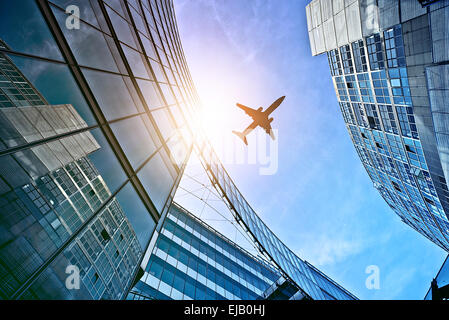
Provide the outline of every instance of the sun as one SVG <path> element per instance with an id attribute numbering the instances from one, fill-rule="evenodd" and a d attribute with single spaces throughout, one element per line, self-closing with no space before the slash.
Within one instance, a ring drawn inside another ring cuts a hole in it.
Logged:
<path id="1" fill-rule="evenodd" d="M 238 113 L 235 107 L 236 102 L 232 97 L 227 94 L 228 90 L 220 85 L 215 87 L 211 86 L 201 94 L 201 98 L 202 106 L 200 114 L 200 123 L 210 141 L 215 145 L 222 143 L 224 139 L 231 135 L 232 130 L 238 128 L 242 115 Z"/>

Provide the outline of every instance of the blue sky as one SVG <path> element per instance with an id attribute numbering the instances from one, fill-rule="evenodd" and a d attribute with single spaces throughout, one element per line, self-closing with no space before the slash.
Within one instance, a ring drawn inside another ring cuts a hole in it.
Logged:
<path id="1" fill-rule="evenodd" d="M 386 204 L 374 188 L 355 151 L 345 127 L 337 102 L 325 55 L 311 57 L 305 14 L 306 1 L 294 0 L 174 0 L 176 16 L 184 50 L 191 73 L 204 106 L 208 111 L 216 148 L 220 148 L 220 139 L 235 139 L 230 130 L 242 130 L 250 121 L 234 104 L 239 102 L 252 107 L 267 106 L 279 96 L 286 95 L 285 101 L 274 114 L 273 128 L 278 128 L 279 169 L 275 175 L 260 175 L 258 165 L 225 165 L 229 173 L 249 202 L 276 234 L 302 258 L 310 262 L 361 299 L 422 299 L 445 258 L 444 251 L 403 223 Z M 366 269 L 370 264 L 380 268 L 380 290 L 370 290 L 365 287 Z"/>

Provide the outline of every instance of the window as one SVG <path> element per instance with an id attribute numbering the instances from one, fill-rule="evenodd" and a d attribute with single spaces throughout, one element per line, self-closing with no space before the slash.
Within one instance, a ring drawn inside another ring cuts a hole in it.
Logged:
<path id="1" fill-rule="evenodd" d="M 119 201 L 121 209 L 119 215 L 125 214 L 130 224 L 125 223 L 121 225 L 126 227 L 128 233 L 124 232 L 126 238 L 133 237 L 129 225 L 130 225 L 135 234 L 140 245 L 139 250 L 142 248 L 146 248 L 155 227 L 155 223 L 151 215 L 138 196 L 135 192 L 131 184 L 127 183 L 125 187 L 120 191 L 116 197 L 116 201 Z"/>
<path id="2" fill-rule="evenodd" d="M 352 44 L 353 53 L 354 57 L 354 61 L 356 70 L 356 72 L 364 72 L 368 71 L 367 63 L 364 45 L 363 40 L 360 40 L 353 43 Z"/>
<path id="3" fill-rule="evenodd" d="M 424 197 L 424 200 L 428 203 L 433 206 L 435 206 L 435 205 L 434 201 L 431 200 L 426 197 Z"/>
<path id="4" fill-rule="evenodd" d="M 138 116 L 120 121 L 111 124 L 111 128 L 129 160 L 132 166 L 136 169 L 156 151 L 156 146 L 150 133 L 144 123 L 142 117 Z"/>
<path id="5" fill-rule="evenodd" d="M 144 110 L 142 105 L 133 86 L 129 77 L 121 76 L 103 72 L 86 69 L 82 68 L 83 73 L 99 105 L 107 120 L 112 120 L 135 114 Z"/>
<path id="6" fill-rule="evenodd" d="M 350 103 L 346 102 L 339 102 L 340 106 L 343 116 L 344 120 L 346 123 L 355 124 L 355 119 L 351 108 Z"/>
<path id="7" fill-rule="evenodd" d="M 142 184 L 149 195 L 157 210 L 161 212 L 167 199 L 169 195 L 174 181 L 170 173 L 170 170 L 167 166 L 162 157 L 161 152 L 159 152 L 153 156 L 147 164 L 139 171 L 138 176 L 141 180 Z"/>
<path id="8" fill-rule="evenodd" d="M 412 105 L 411 95 L 408 80 L 406 68 L 396 68 L 388 70 L 390 82 L 392 89 L 393 99 L 395 104 L 408 105 Z"/>
<path id="9" fill-rule="evenodd" d="M 350 101 L 354 101 L 359 102 L 360 100 L 357 83 L 356 79 L 354 75 L 348 75 L 350 76 L 345 76 L 346 85 L 347 87 L 350 100 Z"/>
<path id="10" fill-rule="evenodd" d="M 398 134 L 398 130 L 394 115 L 393 107 L 390 105 L 379 105 L 379 109 L 381 114 L 381 117 L 384 128 L 385 131 L 391 133 Z"/>
<path id="11" fill-rule="evenodd" d="M 366 38 L 367 47 L 371 70 L 376 70 L 383 69 L 385 68 L 385 64 L 383 54 L 382 42 L 380 34 L 375 34 L 371 36 Z"/>
<path id="12" fill-rule="evenodd" d="M 152 255 L 152 259 L 156 259 L 152 262 L 149 271 L 150 274 L 159 279 L 160 279 L 162 274 L 163 268 L 160 262 L 158 261 L 160 259 L 153 256 Z"/>
<path id="13" fill-rule="evenodd" d="M 343 77 L 335 77 L 334 79 L 336 92 L 338 96 L 340 101 L 348 101 L 348 97 L 346 88 L 347 86 L 343 79 Z"/>
<path id="14" fill-rule="evenodd" d="M 393 181 L 391 181 L 391 183 L 396 190 L 400 192 L 402 192 L 401 189 L 397 183 Z"/>
<path id="15" fill-rule="evenodd" d="M 408 137 L 419 139 L 416 125 L 412 107 L 398 106 L 396 106 L 396 110 L 398 115 L 399 122 L 401 129 L 402 135 Z"/>
<path id="16" fill-rule="evenodd" d="M 382 71 L 374 72 L 372 74 L 373 83 L 376 100 L 379 103 L 391 103 L 390 95 L 388 89 L 388 83 L 386 75 L 386 73 L 383 69 Z"/>
<path id="17" fill-rule="evenodd" d="M 327 54 L 331 72 L 332 77 L 333 76 L 342 75 L 342 71 L 341 66 L 339 54 L 337 49 L 336 49 L 329 51 Z"/>
<path id="18" fill-rule="evenodd" d="M 352 107 L 355 114 L 356 115 L 357 123 L 359 126 L 367 128 L 369 127 L 367 120 L 366 114 L 362 104 L 360 103 L 352 103 Z"/>
<path id="19" fill-rule="evenodd" d="M 56 44 L 45 22 L 40 13 L 39 9 L 34 1 L 18 2 L 0 1 L 0 12 L 5 13 L 2 16 L 0 31 L 0 39 L 3 39 L 10 47 L 13 50 L 52 59 L 63 60 Z"/>
<path id="20" fill-rule="evenodd" d="M 107 233 L 106 229 L 102 229 L 101 234 L 101 235 L 103 239 L 103 240 L 107 241 L 110 240 L 110 236 L 108 232 Z"/>
<path id="21" fill-rule="evenodd" d="M 343 65 L 343 69 L 345 74 L 350 74 L 354 73 L 354 71 L 352 59 L 351 54 L 350 47 L 349 45 L 345 45 L 341 47 L 340 48 L 341 60 Z"/>
<path id="22" fill-rule="evenodd" d="M 117 48 L 113 45 L 113 39 L 108 35 L 80 20 L 80 28 L 75 32 L 65 27 L 68 16 L 63 10 L 52 7 L 55 16 L 65 36 L 78 63 L 81 65 L 114 72 L 118 72 L 117 66 L 114 60 L 118 58 Z M 87 14 L 91 10 L 82 11 L 82 18 L 86 18 Z M 113 50 L 114 56 L 113 55 L 110 50 Z"/>
<path id="23" fill-rule="evenodd" d="M 357 79 L 360 90 L 362 101 L 368 103 L 375 103 L 374 97 L 372 91 L 370 78 L 368 73 L 357 74 Z"/>
<path id="24" fill-rule="evenodd" d="M 404 46 L 403 43 L 401 25 L 397 25 L 392 28 L 384 31 L 384 37 L 386 52 L 388 67 L 391 68 L 398 67 L 402 67 L 406 65 L 405 60 Z"/>
<path id="25" fill-rule="evenodd" d="M 75 162 L 68 163 L 65 167 L 67 171 L 78 186 L 80 188 L 86 185 L 87 183 L 87 181 L 79 169 L 76 165 Z"/>
<path id="26" fill-rule="evenodd" d="M 193 299 L 195 296 L 195 281 L 190 278 L 191 277 L 186 277 L 185 285 L 184 290 L 184 294 L 189 297 Z"/>
<path id="27" fill-rule="evenodd" d="M 380 122 L 376 107 L 374 104 L 364 104 L 365 109 L 366 111 L 368 123 L 370 128 L 373 129 L 377 130 L 381 130 Z"/>

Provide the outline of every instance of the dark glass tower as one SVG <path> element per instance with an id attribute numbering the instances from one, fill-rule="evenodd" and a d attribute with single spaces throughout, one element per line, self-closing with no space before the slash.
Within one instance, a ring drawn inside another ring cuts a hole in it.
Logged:
<path id="1" fill-rule="evenodd" d="M 171 4 L 151 2 L 136 3 L 84 1 L 77 3 L 81 11 L 80 29 L 70 29 L 65 22 L 72 16 L 65 13 L 67 2 L 28 1 L 23 3 L 1 3 L 0 53 L 0 298 L 8 299 L 120 299 L 125 297 L 139 272 L 143 256 L 160 216 L 168 210 L 191 147 L 185 114 L 194 102 L 186 70 L 173 34 L 162 28 L 172 24 Z M 80 289 L 74 289 L 66 285 L 70 265 L 79 269 Z"/>
<path id="2" fill-rule="evenodd" d="M 136 227 L 131 225 L 117 198 L 113 197 L 107 184 L 93 163 L 96 154 L 101 148 L 93 134 L 87 130 L 87 125 L 72 105 L 50 105 L 21 72 L 7 55 L 0 54 L 0 65 L 2 104 L 0 110 L 0 138 L 3 152 L 0 163 L 2 187 L 0 191 L 1 237 L 0 261 L 1 277 L 0 293 L 3 298 L 15 298 L 33 299 L 40 298 L 67 299 L 71 298 L 86 299 L 120 299 L 132 284 L 133 275 L 143 254 L 144 239 L 135 233 Z M 66 269 L 70 265 L 77 266 L 81 285 L 78 290 L 69 290 L 65 287 Z M 4 42 L 0 41 L 1 48 L 9 49 Z M 147 226 L 151 232 L 154 223 Z M 32 280 L 35 273 L 38 277 Z"/>
<path id="3" fill-rule="evenodd" d="M 376 1 L 370 0 L 346 1 L 314 0 L 306 8 L 312 55 L 327 54 L 336 93 L 345 124 L 359 156 L 374 185 L 388 204 L 404 222 L 444 249 L 449 251 L 449 192 L 447 182 L 449 178 L 449 127 L 448 122 L 449 62 L 449 0 L 435 1 Z"/>

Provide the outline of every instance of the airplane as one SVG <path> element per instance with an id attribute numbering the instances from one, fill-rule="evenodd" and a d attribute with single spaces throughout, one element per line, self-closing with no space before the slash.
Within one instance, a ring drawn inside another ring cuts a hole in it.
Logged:
<path id="1" fill-rule="evenodd" d="M 268 118 L 271 113 L 282 103 L 286 96 L 282 96 L 272 103 L 270 107 L 269 107 L 264 111 L 262 111 L 263 108 L 261 107 L 256 110 L 243 105 L 238 103 L 235 105 L 245 111 L 245 113 L 251 117 L 253 121 L 243 132 L 231 131 L 235 134 L 242 139 L 245 144 L 248 145 L 246 136 L 258 126 L 264 129 L 266 133 L 270 135 L 274 141 L 275 137 L 272 130 L 271 123 L 274 119 L 272 117 Z"/>

